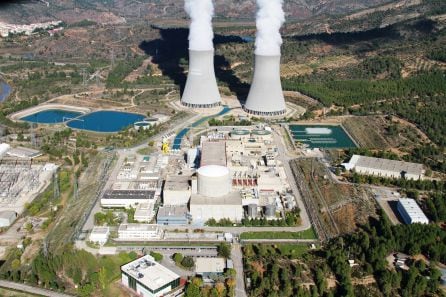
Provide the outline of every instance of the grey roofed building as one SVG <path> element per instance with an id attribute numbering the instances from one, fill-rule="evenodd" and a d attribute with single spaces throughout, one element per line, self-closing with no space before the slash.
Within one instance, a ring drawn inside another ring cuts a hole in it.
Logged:
<path id="1" fill-rule="evenodd" d="M 189 221 L 189 215 L 187 205 L 176 205 L 168 206 L 170 205 L 166 205 L 164 206 L 159 208 L 157 216 L 157 224 L 162 225 L 187 225 Z"/>
<path id="2" fill-rule="evenodd" d="M 0 211 L 0 227 L 8 227 L 14 222 L 17 217 L 17 213 L 14 211 L 10 210 Z"/>
<path id="3" fill-rule="evenodd" d="M 212 141 L 207 141 L 202 143 L 201 160 L 200 165 L 201 167 L 210 165 L 227 166 L 226 145 L 225 141 L 210 142 Z"/>
<path id="4" fill-rule="evenodd" d="M 357 173 L 384 177 L 399 178 L 403 178 L 416 180 L 423 179 L 425 171 L 422 164 L 400 161 L 364 156 L 357 155 L 353 155 L 349 162 L 341 164 L 348 170 L 352 170 L 354 169 Z"/>
<path id="5" fill-rule="evenodd" d="M 167 176 L 166 181 L 164 187 L 164 191 L 168 190 L 173 191 L 178 191 L 189 190 L 190 188 L 190 184 L 191 176 L 183 175 L 171 175 Z"/>

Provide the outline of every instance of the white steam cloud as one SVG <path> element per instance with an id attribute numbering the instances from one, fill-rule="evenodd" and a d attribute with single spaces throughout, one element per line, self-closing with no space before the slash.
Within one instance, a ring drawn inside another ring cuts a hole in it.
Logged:
<path id="1" fill-rule="evenodd" d="M 283 0 L 257 0 L 258 10 L 256 20 L 257 31 L 256 40 L 256 55 L 273 56 L 280 55 L 281 51 L 282 39 L 280 32 L 281 27 L 285 21 L 285 15 L 283 9 Z"/>
<path id="2" fill-rule="evenodd" d="M 212 26 L 212 18 L 214 14 L 214 8 L 212 0 L 185 0 L 185 10 L 191 19 L 189 37 L 189 49 L 191 50 L 202 51 L 213 50 L 213 38 L 214 36 Z"/>

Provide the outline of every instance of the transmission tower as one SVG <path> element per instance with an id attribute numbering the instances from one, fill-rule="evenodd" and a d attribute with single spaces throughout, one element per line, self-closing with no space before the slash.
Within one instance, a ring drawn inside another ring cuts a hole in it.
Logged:
<path id="1" fill-rule="evenodd" d="M 47 257 L 48 259 L 48 241 L 46 237 L 43 242 L 43 253 L 46 259 Z"/>
<path id="2" fill-rule="evenodd" d="M 30 135 L 31 139 L 31 145 L 32 147 L 36 147 L 37 145 L 36 141 L 35 130 L 36 125 L 37 124 L 33 123 L 31 125 Z"/>
<path id="3" fill-rule="evenodd" d="M 77 176 L 75 176 L 74 185 L 74 191 L 73 189 L 74 199 L 77 200 L 78 200 L 78 180 Z"/>
<path id="4" fill-rule="evenodd" d="M 113 47 L 111 50 L 111 68 L 114 68 L 115 62 L 115 53 Z"/>
<path id="5" fill-rule="evenodd" d="M 82 85 L 85 86 L 87 85 L 87 70 L 84 68 L 82 68 L 81 71 L 82 78 L 83 82 L 82 80 Z"/>
<path id="6" fill-rule="evenodd" d="M 57 172 L 56 171 L 53 175 L 53 196 L 54 200 L 58 199 L 60 195 L 60 190 L 58 176 Z"/>

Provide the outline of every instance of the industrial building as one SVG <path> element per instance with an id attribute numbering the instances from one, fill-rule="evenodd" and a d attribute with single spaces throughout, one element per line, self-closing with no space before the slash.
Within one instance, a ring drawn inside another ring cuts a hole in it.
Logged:
<path id="1" fill-rule="evenodd" d="M 135 207 L 139 204 L 154 203 L 155 199 L 155 191 L 137 190 L 106 190 L 101 199 L 101 206 L 105 208 L 126 208 Z"/>
<path id="2" fill-rule="evenodd" d="M 353 170 L 360 174 L 370 175 L 382 177 L 393 178 L 403 178 L 411 180 L 421 180 L 424 178 L 425 170 L 422 164 L 400 161 L 378 158 L 357 155 L 353 155 L 349 162 L 341 164 L 348 170 Z"/>
<path id="3" fill-rule="evenodd" d="M 0 212 L 0 228 L 8 227 L 13 224 L 17 217 L 17 213 L 14 211 L 9 210 L 5 210 Z"/>
<path id="4" fill-rule="evenodd" d="M 184 91 L 181 100 L 181 102 L 184 106 L 192 108 L 210 108 L 218 106 L 221 104 L 221 97 L 218 88 L 214 68 L 214 50 L 203 51 L 189 50 L 189 71 Z"/>
<path id="5" fill-rule="evenodd" d="M 163 190 L 163 201 L 164 205 L 183 205 L 188 204 L 191 196 L 191 187 L 190 183 L 191 177 L 182 175 L 170 175 L 167 176 Z"/>
<path id="6" fill-rule="evenodd" d="M 226 151 L 226 146 L 225 142 L 221 141 L 207 141 L 202 143 L 201 158 L 200 165 L 201 167 L 210 165 L 227 166 Z"/>
<path id="7" fill-rule="evenodd" d="M 197 194 L 193 194 L 191 199 L 190 208 L 190 212 L 192 217 L 195 224 L 203 224 L 210 219 L 220 220 L 223 219 L 229 219 L 234 222 L 240 222 L 243 218 L 243 214 L 242 200 L 239 192 L 233 192 L 221 197 L 208 197 Z"/>
<path id="8" fill-rule="evenodd" d="M 258 116 L 280 116 L 286 114 L 286 107 L 280 79 L 280 56 L 273 56 L 255 55 L 255 66 L 253 78 L 250 90 L 245 104 L 243 108 L 247 113 Z"/>
<path id="9" fill-rule="evenodd" d="M 138 204 L 135 210 L 134 216 L 134 220 L 138 222 L 145 223 L 149 223 L 153 220 L 155 216 L 154 203 L 150 202 L 148 203 L 144 203 Z"/>
<path id="10" fill-rule="evenodd" d="M 426 216 L 417 203 L 414 199 L 402 198 L 398 200 L 397 208 L 402 218 L 406 224 L 411 224 L 415 223 L 428 224 L 429 222 L 428 218 Z"/>
<path id="11" fill-rule="evenodd" d="M 162 237 L 162 230 L 155 224 L 121 224 L 118 229 L 118 239 L 121 241 L 138 241 L 157 240 Z"/>
<path id="12" fill-rule="evenodd" d="M 201 276 L 206 280 L 210 278 L 212 276 L 218 275 L 222 275 L 225 271 L 226 267 L 226 260 L 223 258 L 215 258 L 201 257 L 197 257 L 195 260 L 195 272 L 196 274 Z"/>
<path id="13" fill-rule="evenodd" d="M 103 245 L 107 242 L 110 235 L 110 228 L 105 226 L 95 226 L 92 230 L 89 237 L 89 241 L 98 244 L 102 246 Z"/>
<path id="14" fill-rule="evenodd" d="M 157 224 L 162 225 L 186 225 L 189 223 L 190 217 L 187 205 L 182 205 L 178 206 L 172 205 L 165 205 L 167 206 L 160 207 L 157 214 Z"/>
<path id="15" fill-rule="evenodd" d="M 180 283 L 180 276 L 158 263 L 149 254 L 143 257 L 122 266 L 121 269 L 121 281 L 124 286 L 130 289 L 139 296 L 146 297 L 177 296 L 181 296 L 183 289 Z"/>

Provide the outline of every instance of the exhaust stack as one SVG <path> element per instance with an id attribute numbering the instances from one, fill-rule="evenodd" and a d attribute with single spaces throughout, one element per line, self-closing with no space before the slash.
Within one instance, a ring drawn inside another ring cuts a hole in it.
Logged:
<path id="1" fill-rule="evenodd" d="M 221 104 L 221 97 L 218 88 L 214 68 L 214 49 L 210 50 L 189 50 L 189 71 L 185 87 L 181 101 L 184 106 L 192 108 L 210 108 L 222 105 Z"/>

